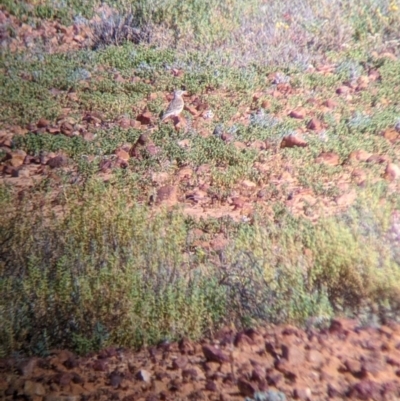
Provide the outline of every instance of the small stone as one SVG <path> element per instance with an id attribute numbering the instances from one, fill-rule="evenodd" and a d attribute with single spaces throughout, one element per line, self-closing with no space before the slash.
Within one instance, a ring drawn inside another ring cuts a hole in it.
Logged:
<path id="1" fill-rule="evenodd" d="M 259 383 L 263 382 L 265 379 L 265 372 L 262 368 L 258 367 L 252 370 L 251 380 Z"/>
<path id="2" fill-rule="evenodd" d="M 204 345 L 202 348 L 203 353 L 207 361 L 221 363 L 228 362 L 229 360 L 228 356 L 226 355 L 219 349 L 210 345 Z"/>
<path id="3" fill-rule="evenodd" d="M 395 128 L 389 128 L 382 132 L 382 136 L 386 139 L 392 144 L 396 143 L 399 139 L 400 136 L 398 132 Z"/>
<path id="4" fill-rule="evenodd" d="M 205 390 L 213 392 L 217 392 L 218 390 L 217 386 L 215 382 L 211 380 L 208 380 L 205 387 Z"/>
<path id="5" fill-rule="evenodd" d="M 140 122 L 142 125 L 146 125 L 150 124 L 152 118 L 152 114 L 148 111 L 146 111 L 141 114 L 137 116 L 136 120 Z"/>
<path id="6" fill-rule="evenodd" d="M 253 398 L 254 395 L 258 390 L 257 386 L 254 384 L 244 379 L 240 378 L 237 383 L 240 393 L 244 396 Z"/>
<path id="7" fill-rule="evenodd" d="M 389 181 L 392 181 L 400 179 L 400 167 L 397 165 L 393 163 L 388 163 L 386 169 L 385 168 L 384 178 Z"/>
<path id="8" fill-rule="evenodd" d="M 32 397 L 37 396 L 44 396 L 46 392 L 44 386 L 40 383 L 34 382 L 29 380 L 25 382 L 24 389 L 24 394 Z"/>
<path id="9" fill-rule="evenodd" d="M 280 145 L 281 148 L 303 147 L 307 147 L 308 145 L 306 141 L 300 136 L 295 134 L 291 134 L 283 138 L 283 139 Z"/>
<path id="10" fill-rule="evenodd" d="M 165 185 L 167 186 L 162 186 L 157 190 L 156 199 L 157 203 L 172 202 L 172 203 L 177 202 L 177 194 L 178 188 L 175 186 L 169 185 Z"/>
<path id="11" fill-rule="evenodd" d="M 339 87 L 336 91 L 336 93 L 340 95 L 345 94 L 349 94 L 351 90 L 348 86 L 343 85 Z"/>
<path id="12" fill-rule="evenodd" d="M 109 376 L 109 385 L 117 389 L 120 385 L 123 379 L 123 374 L 117 371 L 113 371 Z"/>
<path id="13" fill-rule="evenodd" d="M 72 375 L 72 381 L 76 384 L 83 384 L 84 382 L 84 380 L 82 376 L 81 376 L 77 373 L 73 372 Z"/>
<path id="14" fill-rule="evenodd" d="M 305 115 L 305 110 L 303 109 L 295 109 L 289 113 L 289 117 L 296 119 L 304 119 Z"/>
<path id="15" fill-rule="evenodd" d="M 336 166 L 340 164 L 340 159 L 338 154 L 331 152 L 323 152 L 315 159 L 316 163 L 320 163 L 332 166 Z"/>
<path id="16" fill-rule="evenodd" d="M 188 362 L 188 358 L 184 356 L 180 356 L 174 360 L 172 365 L 175 370 L 179 369 L 183 369 L 187 366 Z"/>
<path id="17" fill-rule="evenodd" d="M 69 385 L 72 379 L 72 375 L 68 373 L 59 373 L 57 376 L 56 380 L 58 385 L 63 386 L 61 387 L 67 386 Z"/>
<path id="18" fill-rule="evenodd" d="M 64 361 L 63 364 L 67 369 L 71 369 L 75 368 L 79 366 L 79 364 L 76 358 L 72 357 L 71 357 Z"/>
<path id="19" fill-rule="evenodd" d="M 247 189 L 251 189 L 257 187 L 257 184 L 249 180 L 243 180 L 242 182 L 242 186 Z"/>
<path id="20" fill-rule="evenodd" d="M 26 377 L 31 375 L 33 371 L 37 364 L 37 358 L 32 358 L 22 362 L 19 364 L 17 369 L 19 373 L 21 376 Z"/>
<path id="21" fill-rule="evenodd" d="M 192 380 L 196 380 L 198 376 L 198 373 L 196 369 L 192 368 L 181 371 L 183 372 L 182 373 L 182 378 Z"/>
<path id="22" fill-rule="evenodd" d="M 307 128 L 311 130 L 320 131 L 323 127 L 323 126 L 322 122 L 315 118 L 312 118 L 307 125 Z"/>
<path id="23" fill-rule="evenodd" d="M 96 371 L 106 371 L 107 369 L 107 362 L 103 360 L 96 360 L 93 365 L 93 369 Z"/>
<path id="24" fill-rule="evenodd" d="M 16 151 L 11 153 L 10 156 L 9 164 L 13 167 L 20 167 L 24 162 L 26 156 L 26 152 L 25 152 L 22 150 L 18 150 Z"/>
<path id="25" fill-rule="evenodd" d="M 41 118 L 37 123 L 37 127 L 40 128 L 44 128 L 50 125 L 50 121 L 44 118 Z"/>
<path id="26" fill-rule="evenodd" d="M 47 165 L 52 168 L 58 168 L 63 166 L 66 165 L 67 161 L 67 159 L 66 157 L 62 155 L 59 155 L 52 158 L 47 161 Z"/>
<path id="27" fill-rule="evenodd" d="M 73 129 L 73 125 L 71 123 L 64 121 L 61 126 L 60 129 L 61 133 L 67 136 L 71 136 L 74 128 Z"/>
<path id="28" fill-rule="evenodd" d="M 151 374 L 146 370 L 142 369 L 137 372 L 136 377 L 138 380 L 143 381 L 147 383 L 150 383 L 151 381 Z"/>
<path id="29" fill-rule="evenodd" d="M 81 400 L 81 396 L 73 395 L 47 395 L 44 400 L 47 401 L 79 401 Z"/>
<path id="30" fill-rule="evenodd" d="M 374 382 L 370 380 L 363 380 L 353 385 L 350 391 L 350 396 L 363 400 L 376 400 L 381 399 L 380 393 L 381 391 L 381 384 Z"/>
<path id="31" fill-rule="evenodd" d="M 311 392 L 310 388 L 300 388 L 302 387 L 294 389 L 293 394 L 295 399 L 298 399 L 306 401 L 311 400 L 312 393 Z"/>
<path id="32" fill-rule="evenodd" d="M 331 382 L 328 383 L 327 388 L 327 393 L 330 398 L 333 398 L 342 396 L 345 392 L 343 388 L 337 383 L 331 381 Z"/>
<path id="33" fill-rule="evenodd" d="M 130 158 L 130 156 L 128 152 L 122 149 L 119 149 L 115 151 L 116 156 L 120 159 L 124 161 L 128 161 Z"/>
<path id="34" fill-rule="evenodd" d="M 336 200 L 337 205 L 342 207 L 345 206 L 350 206 L 355 201 L 357 197 L 357 193 L 355 189 L 351 189 L 350 191 L 337 197 L 336 196 L 335 202 Z"/>
<path id="35" fill-rule="evenodd" d="M 179 349 L 182 354 L 187 354 L 191 355 L 194 353 L 195 349 L 194 345 L 187 339 L 185 338 L 183 338 L 179 343 L 178 345 Z"/>
<path id="36" fill-rule="evenodd" d="M 361 362 L 353 359 L 352 359 L 344 361 L 344 364 L 346 368 L 352 375 L 359 378 L 362 372 L 362 366 Z"/>
<path id="37" fill-rule="evenodd" d="M 323 105 L 326 107 L 332 109 L 336 107 L 337 107 L 337 102 L 333 101 L 335 100 L 329 99 L 325 101 L 324 100 Z"/>
<path id="38" fill-rule="evenodd" d="M 368 160 L 372 155 L 372 154 L 361 149 L 361 150 L 354 151 L 350 153 L 349 158 L 350 160 L 354 160 L 364 162 Z"/>
<path id="39" fill-rule="evenodd" d="M 270 373 L 266 376 L 267 382 L 270 386 L 278 387 L 276 386 L 281 382 L 283 378 L 283 374 L 279 372 L 274 372 Z"/>
<path id="40" fill-rule="evenodd" d="M 282 354 L 282 358 L 283 358 L 289 361 L 291 365 L 299 365 L 303 363 L 305 359 L 305 350 L 300 347 L 293 345 L 288 345 L 282 344 L 281 346 Z"/>
<path id="41" fill-rule="evenodd" d="M 311 364 L 314 368 L 319 368 L 323 366 L 325 359 L 322 353 L 317 350 L 313 350 L 315 349 L 308 351 L 307 359 Z"/>

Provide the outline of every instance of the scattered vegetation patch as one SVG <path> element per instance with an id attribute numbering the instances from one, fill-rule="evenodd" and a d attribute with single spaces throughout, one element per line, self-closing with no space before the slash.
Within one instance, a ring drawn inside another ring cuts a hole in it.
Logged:
<path id="1" fill-rule="evenodd" d="M 275 223 L 265 224 L 261 218 L 253 224 L 229 225 L 226 233 L 232 243 L 215 258 L 212 252 L 201 257 L 193 251 L 192 223 L 177 211 L 164 211 L 150 217 L 150 210 L 144 206 L 132 205 L 129 192 L 91 180 L 84 189 L 73 186 L 60 192 L 57 199 L 60 209 L 51 209 L 55 199 L 43 197 L 39 208 L 30 200 L 19 202 L 17 209 L 10 206 L 8 193 L 2 193 L 1 276 L 2 355 L 16 349 L 32 353 L 43 353 L 57 345 L 85 352 L 111 343 L 134 347 L 183 336 L 197 338 L 223 323 L 232 322 L 245 327 L 266 321 L 304 324 L 311 318 L 322 321 L 330 318 L 334 313 L 360 313 L 369 318 L 373 307 L 386 315 L 388 306 L 394 319 L 398 306 L 399 262 L 390 256 L 395 244 L 386 237 L 392 228 L 390 224 L 391 206 L 381 208 L 369 197 L 344 215 L 322 220 L 316 226 L 286 214 L 275 216 Z"/>

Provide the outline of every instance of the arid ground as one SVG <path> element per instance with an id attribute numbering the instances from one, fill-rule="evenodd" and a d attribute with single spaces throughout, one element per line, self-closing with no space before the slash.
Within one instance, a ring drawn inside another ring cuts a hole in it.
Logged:
<path id="1" fill-rule="evenodd" d="M 347 0 L 340 2 L 305 0 L 214 0 L 148 0 L 115 2 L 30 0 L 18 2 L 3 0 L 0 6 L 0 393 L 5 400 L 19 399 L 39 401 L 128 400 L 312 400 L 338 399 L 400 400 L 400 210 L 400 6 L 397 1 Z M 185 90 L 183 112 L 162 122 L 161 117 L 177 89 Z"/>

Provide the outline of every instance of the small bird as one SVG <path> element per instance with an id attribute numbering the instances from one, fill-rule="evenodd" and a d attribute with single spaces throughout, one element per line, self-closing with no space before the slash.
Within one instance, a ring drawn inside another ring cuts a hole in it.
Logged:
<path id="1" fill-rule="evenodd" d="M 174 92 L 174 96 L 171 102 L 166 110 L 162 116 L 161 121 L 163 121 L 169 117 L 178 117 L 181 112 L 183 111 L 184 105 L 184 101 L 182 97 L 182 95 L 186 93 L 186 91 L 181 90 L 177 90 Z"/>

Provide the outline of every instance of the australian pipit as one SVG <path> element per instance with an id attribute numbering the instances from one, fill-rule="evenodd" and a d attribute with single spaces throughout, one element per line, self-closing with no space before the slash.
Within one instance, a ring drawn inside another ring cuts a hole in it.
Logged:
<path id="1" fill-rule="evenodd" d="M 184 107 L 184 101 L 182 97 L 182 95 L 186 93 L 186 91 L 181 90 L 177 90 L 174 92 L 174 96 L 171 102 L 166 110 L 162 116 L 161 121 L 163 121 L 169 117 L 178 117 L 179 115 L 182 111 Z"/>

